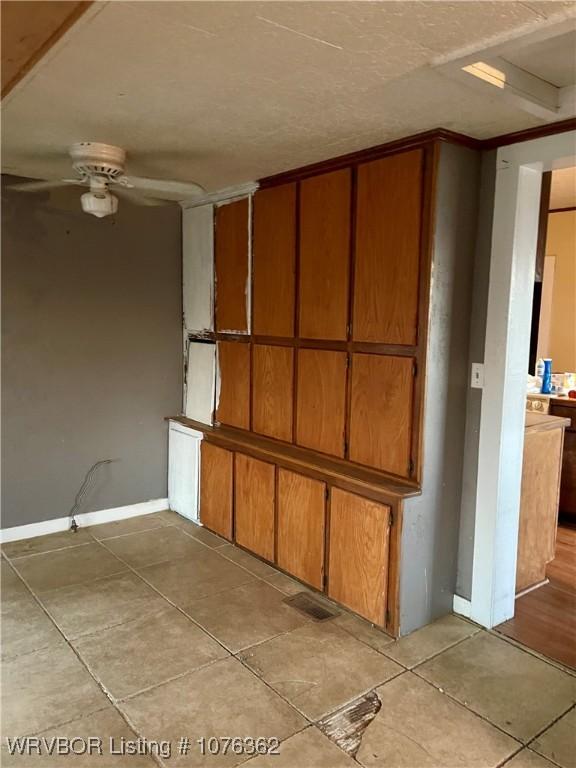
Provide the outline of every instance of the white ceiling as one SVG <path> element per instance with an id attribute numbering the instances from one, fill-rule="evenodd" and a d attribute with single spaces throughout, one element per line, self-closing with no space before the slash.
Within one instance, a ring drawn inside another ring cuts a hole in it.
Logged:
<path id="1" fill-rule="evenodd" d="M 545 122 L 502 98 L 495 88 L 481 92 L 454 81 L 432 68 L 439 62 L 550 27 L 576 14 L 573 2 L 530 2 L 121 2 L 96 3 L 3 102 L 3 171 L 43 179 L 71 175 L 66 148 L 79 139 L 122 144 L 129 152 L 128 170 L 135 174 L 196 181 L 211 191 L 439 126 L 483 138 L 538 125 Z M 567 78 L 565 51 L 553 61 L 554 77 Z M 573 54 L 573 39 L 566 49 Z"/>

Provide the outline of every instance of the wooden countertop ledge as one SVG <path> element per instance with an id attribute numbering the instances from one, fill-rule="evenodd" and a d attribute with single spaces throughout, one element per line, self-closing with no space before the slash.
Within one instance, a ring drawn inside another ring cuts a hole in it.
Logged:
<path id="1" fill-rule="evenodd" d="M 378 501 L 390 502 L 421 495 L 421 489 L 416 483 L 388 476 L 380 472 L 289 444 L 282 444 L 268 438 L 246 433 L 231 427 L 217 426 L 210 426 L 182 416 L 170 416 L 167 420 L 174 421 L 203 433 L 207 441 L 230 450 L 242 452 L 265 461 L 275 463 L 279 465 L 340 486 Z"/>
<path id="2" fill-rule="evenodd" d="M 570 419 L 562 417 L 543 414 L 539 414 L 534 412 L 527 412 L 525 422 L 525 431 L 539 431 L 558 428 L 564 428 L 570 426 Z"/>

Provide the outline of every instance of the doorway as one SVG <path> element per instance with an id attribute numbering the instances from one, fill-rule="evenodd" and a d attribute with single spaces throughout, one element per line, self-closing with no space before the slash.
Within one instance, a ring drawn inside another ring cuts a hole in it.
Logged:
<path id="1" fill-rule="evenodd" d="M 492 628 L 512 618 L 515 611 L 517 554 L 525 421 L 526 377 L 530 344 L 530 332 L 542 178 L 544 172 L 576 165 L 576 132 L 572 131 L 499 148 L 496 158 L 496 173 L 484 355 L 484 380 L 479 418 L 477 473 L 474 495 L 473 554 L 470 601 L 455 600 L 455 611 L 460 610 L 485 627 Z"/>

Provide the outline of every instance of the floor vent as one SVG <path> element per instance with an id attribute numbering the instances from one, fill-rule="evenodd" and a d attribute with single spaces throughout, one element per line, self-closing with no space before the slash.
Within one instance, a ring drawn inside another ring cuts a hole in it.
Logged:
<path id="1" fill-rule="evenodd" d="M 307 616 L 319 621 L 325 621 L 340 615 L 340 611 L 334 608 L 330 607 L 323 603 L 312 595 L 306 592 L 300 592 L 293 596 L 285 598 L 283 602 L 289 605 Z"/>

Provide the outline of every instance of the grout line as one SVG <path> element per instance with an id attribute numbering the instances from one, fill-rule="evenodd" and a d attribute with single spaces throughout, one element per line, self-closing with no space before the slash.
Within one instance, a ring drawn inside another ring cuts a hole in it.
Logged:
<path id="1" fill-rule="evenodd" d="M 14 561 L 38 557 L 43 555 L 47 555 L 59 552 L 78 549 L 79 547 L 88 546 L 98 542 L 93 539 L 92 541 L 86 541 L 68 546 L 58 547 L 40 552 L 36 552 L 26 553 L 14 556 L 10 556 L 3 550 L 3 554 L 6 559 L 10 561 Z"/>
<path id="2" fill-rule="evenodd" d="M 564 717 L 571 711 L 576 708 L 576 704 L 572 703 L 565 711 L 549 723 L 540 731 L 528 742 L 526 743 L 526 747 L 529 748 L 531 744 L 539 738 Z M 532 751 L 549 760 L 562 768 L 561 764 L 557 763 L 553 758 L 546 755 L 540 755 L 542 754 L 537 752 L 533 748 Z"/>

